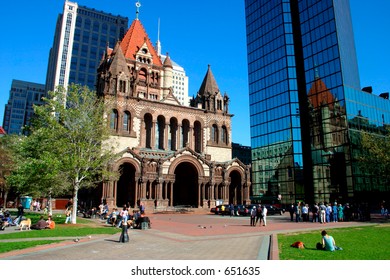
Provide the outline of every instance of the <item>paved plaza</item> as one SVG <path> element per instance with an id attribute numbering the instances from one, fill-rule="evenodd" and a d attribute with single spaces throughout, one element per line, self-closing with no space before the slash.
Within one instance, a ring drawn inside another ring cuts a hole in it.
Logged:
<path id="1" fill-rule="evenodd" d="M 307 222 L 297 223 L 291 222 L 288 214 L 271 216 L 268 217 L 267 226 L 250 227 L 249 217 L 231 217 L 205 213 L 171 214 L 149 214 L 152 228 L 148 230 L 142 230 L 128 229 L 130 241 L 126 243 L 119 243 L 120 233 L 114 235 L 100 236 L 80 236 L 74 237 L 57 244 L 52 244 L 0 254 L 0 259 L 29 260 L 170 260 L 259 260 L 278 259 L 277 242 L 276 234 L 310 230 L 319 230 L 340 227 L 347 227 L 365 225 L 370 223 L 353 222 L 333 223 L 324 224 Z M 96 219 L 95 222 L 105 226 L 103 221 Z M 79 241 L 75 242 L 76 237 Z"/>

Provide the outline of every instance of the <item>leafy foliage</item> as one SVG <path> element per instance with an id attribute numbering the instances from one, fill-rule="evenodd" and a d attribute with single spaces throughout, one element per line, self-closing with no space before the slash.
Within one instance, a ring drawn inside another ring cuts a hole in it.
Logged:
<path id="1" fill-rule="evenodd" d="M 79 188 L 93 187 L 104 178 L 116 178 L 117 174 L 107 168 L 116 157 L 112 141 L 108 141 L 110 136 L 109 127 L 105 118 L 106 112 L 105 103 L 97 97 L 95 92 L 79 85 L 70 85 L 67 90 L 60 87 L 45 99 L 45 105 L 34 107 L 35 116 L 32 121 L 28 137 L 20 138 L 20 141 L 14 148 L 17 165 L 9 181 L 18 187 L 21 192 L 33 194 L 38 193 L 42 195 L 55 195 L 71 191 L 73 195 L 73 216 L 72 223 L 76 223 L 77 196 Z"/>
<path id="2" fill-rule="evenodd" d="M 389 181 L 390 177 L 390 173 L 388 171 L 390 168 L 390 141 L 389 132 L 385 135 L 372 134 L 366 133 L 362 133 L 361 138 L 362 154 L 359 158 L 360 167 L 364 172 L 384 179 Z"/>

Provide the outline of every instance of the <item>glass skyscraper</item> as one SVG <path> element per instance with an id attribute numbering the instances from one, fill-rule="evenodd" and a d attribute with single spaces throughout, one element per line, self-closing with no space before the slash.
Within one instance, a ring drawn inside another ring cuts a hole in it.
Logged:
<path id="1" fill-rule="evenodd" d="M 376 117 L 368 122 L 382 127 L 390 121 L 389 101 L 360 90 L 360 85 L 349 5 L 349 0 L 245 0 L 248 62 L 252 159 L 252 185 L 254 194 L 281 195 L 283 202 L 288 203 L 303 200 L 307 202 L 332 201 L 346 201 L 357 195 L 358 183 L 357 168 L 354 163 L 351 141 L 354 129 L 359 130 L 353 123 L 365 110 L 365 118 Z M 381 108 L 380 113 L 375 107 L 365 106 L 372 103 Z"/>

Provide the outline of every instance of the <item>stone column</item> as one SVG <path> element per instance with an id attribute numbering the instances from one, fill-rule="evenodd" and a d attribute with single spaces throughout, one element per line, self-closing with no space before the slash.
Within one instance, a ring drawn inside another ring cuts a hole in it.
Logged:
<path id="1" fill-rule="evenodd" d="M 169 132 L 170 124 L 168 123 L 165 124 L 164 133 L 164 150 L 171 150 L 169 149 L 172 147 L 168 146 L 168 140 Z"/>
<path id="2" fill-rule="evenodd" d="M 151 148 L 154 149 L 156 148 L 156 121 L 152 121 L 151 136 Z"/>
<path id="3" fill-rule="evenodd" d="M 146 147 L 146 133 L 145 122 L 143 118 L 141 118 L 140 121 L 140 126 L 139 141 L 139 145 L 142 147 Z"/>
<path id="4" fill-rule="evenodd" d="M 193 133 L 194 129 L 193 126 L 189 126 L 188 136 L 188 140 L 189 144 L 188 142 L 189 147 L 193 150 L 195 150 L 194 145 L 194 137 Z"/>
<path id="5" fill-rule="evenodd" d="M 172 181 L 170 184 L 171 193 L 170 191 L 170 206 L 171 206 L 175 205 L 173 203 L 173 196 L 174 188 L 174 184 Z"/>

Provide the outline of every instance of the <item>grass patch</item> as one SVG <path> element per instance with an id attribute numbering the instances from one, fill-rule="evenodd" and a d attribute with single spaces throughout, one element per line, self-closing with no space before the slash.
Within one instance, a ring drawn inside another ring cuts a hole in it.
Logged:
<path id="1" fill-rule="evenodd" d="M 11 242 L 1 243 L 0 249 L 0 253 L 4 253 L 16 250 L 19 250 L 34 247 L 40 245 L 50 244 L 54 243 L 58 243 L 64 240 L 36 240 L 38 241 L 33 241 L 15 242 Z"/>
<path id="2" fill-rule="evenodd" d="M 369 226 L 359 227 L 326 229 L 329 235 L 333 236 L 336 242 L 336 245 L 344 249 L 340 251 L 329 252 L 316 249 L 316 244 L 321 241 L 321 231 L 304 232 L 288 234 L 278 234 L 278 238 L 279 256 L 280 260 L 390 260 L 389 252 L 390 236 L 390 226 L 386 225 L 380 225 L 378 226 Z M 302 241 L 306 247 L 305 249 L 298 249 L 289 246 L 296 241 Z"/>
<path id="3" fill-rule="evenodd" d="M 0 234 L 0 240 L 9 239 L 43 238 L 48 237 L 81 237 L 90 235 L 109 234 L 116 234 L 122 230 L 115 227 L 109 227 L 91 220 L 78 217 L 77 220 L 77 224 L 64 224 L 65 216 L 61 214 L 61 216 L 54 213 L 52 217 L 56 224 L 56 228 L 52 230 L 47 229 L 43 230 L 27 230 L 19 231 L 19 228 L 14 226 L 10 228 L 15 229 L 15 232 Z M 43 215 L 46 220 L 48 216 L 43 214 L 34 212 L 27 212 L 24 216 L 32 220 L 32 224 L 36 223 L 39 219 L 41 215 Z"/>

